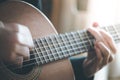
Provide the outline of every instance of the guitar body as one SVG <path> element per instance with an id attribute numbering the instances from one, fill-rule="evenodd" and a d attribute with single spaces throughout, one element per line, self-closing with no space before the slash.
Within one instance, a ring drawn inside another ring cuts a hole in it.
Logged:
<path id="1" fill-rule="evenodd" d="M 57 34 L 56 30 L 55 29 L 49 20 L 37 9 L 31 5 L 25 2 L 15 1 L 8 1 L 1 4 L 0 5 L 0 20 L 4 22 L 9 22 L 22 24 L 28 27 L 30 30 L 32 34 L 33 39 L 51 35 L 52 34 Z M 47 64 L 40 66 L 35 66 L 31 71 L 26 74 L 21 74 L 23 75 L 17 74 L 6 68 L 4 64 L 3 65 L 1 61 L 0 67 L 1 66 L 4 68 L 0 68 L 0 80 L 74 80 L 74 76 L 71 64 L 69 60 L 67 59 L 65 59 L 61 60 Z"/>

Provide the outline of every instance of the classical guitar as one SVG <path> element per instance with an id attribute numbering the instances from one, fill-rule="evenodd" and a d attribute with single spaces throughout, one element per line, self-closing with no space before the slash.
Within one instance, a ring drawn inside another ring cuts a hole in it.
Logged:
<path id="1" fill-rule="evenodd" d="M 72 68 L 72 67 L 68 58 L 78 54 L 86 52 L 90 50 L 92 50 L 93 46 L 94 38 L 90 33 L 85 30 L 84 30 L 73 32 L 62 34 L 57 34 L 57 33 L 50 21 L 45 17 L 45 15 L 33 6 L 25 2 L 19 1 L 8 1 L 1 4 L 0 5 L 0 20 L 4 21 L 5 22 L 13 22 L 22 24 L 28 26 L 32 34 L 33 39 L 35 46 L 30 52 L 30 60 L 25 60 L 23 63 L 23 64 L 22 68 L 13 68 L 11 63 L 11 65 L 4 64 L 3 62 L 0 62 L 0 80 L 74 80 L 74 74 Z M 103 27 L 102 28 L 110 33 L 117 44 L 120 40 L 119 35 L 120 30 L 119 25 L 114 25 Z"/>

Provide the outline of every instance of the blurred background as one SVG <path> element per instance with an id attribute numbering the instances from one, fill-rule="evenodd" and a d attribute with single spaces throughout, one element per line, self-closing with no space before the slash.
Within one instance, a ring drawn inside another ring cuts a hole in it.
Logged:
<path id="1" fill-rule="evenodd" d="M 43 0 L 43 11 L 45 14 L 51 21 L 55 27 L 56 29 L 59 33 L 63 33 L 73 31 L 79 30 L 88 27 L 92 26 L 92 23 L 95 22 L 99 23 L 100 26 L 107 26 L 115 24 L 120 24 L 120 0 Z M 104 68 L 95 75 L 95 80 L 120 80 L 120 54 L 118 50 L 118 53 L 115 57 L 115 60 L 110 64 Z M 118 45 L 118 49 L 119 49 L 119 43 Z"/>

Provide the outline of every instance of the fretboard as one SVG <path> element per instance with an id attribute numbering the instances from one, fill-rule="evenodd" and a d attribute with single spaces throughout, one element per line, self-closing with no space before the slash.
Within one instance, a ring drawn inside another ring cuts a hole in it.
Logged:
<path id="1" fill-rule="evenodd" d="M 95 39 L 90 33 L 85 30 L 81 30 L 81 31 L 72 32 L 63 34 L 53 35 L 47 37 L 36 39 L 34 39 L 34 42 L 35 46 L 33 50 L 32 49 L 33 55 L 36 57 L 32 57 L 34 58 L 30 60 L 36 60 L 37 63 L 35 64 L 40 65 L 45 64 L 51 62 L 59 60 L 70 57 L 74 55 L 75 55 L 86 52 L 91 51 L 93 49 L 94 45 L 93 42 L 94 44 Z M 116 43 L 120 42 L 120 25 L 113 25 L 115 26 L 110 26 L 102 27 L 102 29 L 103 29 L 109 33 L 110 33 L 110 34 Z"/>

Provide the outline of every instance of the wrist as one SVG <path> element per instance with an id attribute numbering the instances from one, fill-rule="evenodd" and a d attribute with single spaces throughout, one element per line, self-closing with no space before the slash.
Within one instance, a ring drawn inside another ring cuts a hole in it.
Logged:
<path id="1" fill-rule="evenodd" d="M 82 67 L 83 69 L 83 73 L 85 77 L 89 78 L 95 75 L 94 74 L 94 73 L 92 69 L 91 68 L 92 65 L 88 63 L 87 59 L 86 58 L 83 62 Z"/>
<path id="2" fill-rule="evenodd" d="M 87 77 L 85 73 L 84 74 L 85 71 L 83 67 L 83 63 L 85 59 L 86 58 L 70 58 L 70 60 L 72 64 L 73 69 L 75 77 L 75 80 L 93 80 L 93 76 L 91 77 Z"/>

